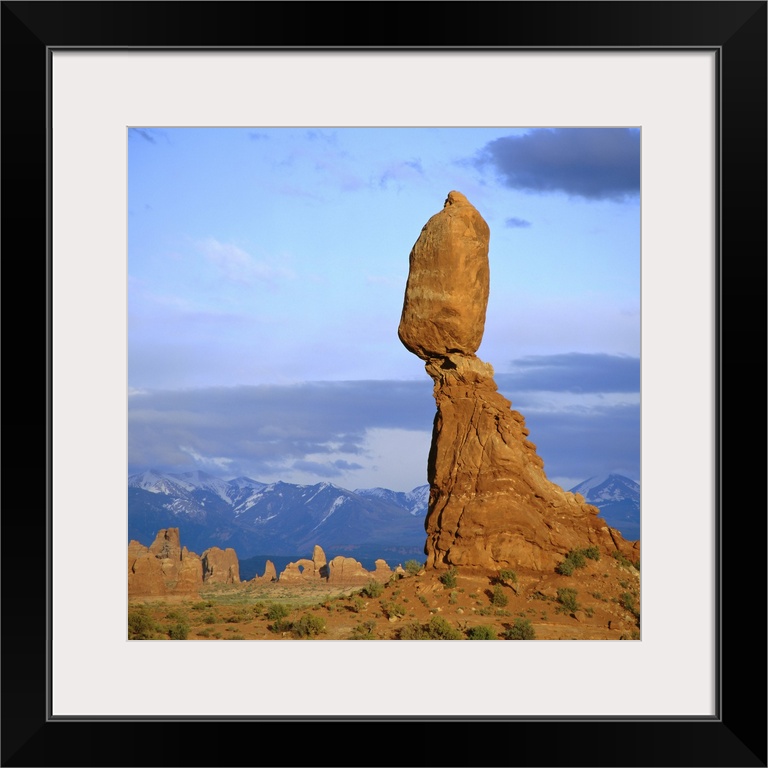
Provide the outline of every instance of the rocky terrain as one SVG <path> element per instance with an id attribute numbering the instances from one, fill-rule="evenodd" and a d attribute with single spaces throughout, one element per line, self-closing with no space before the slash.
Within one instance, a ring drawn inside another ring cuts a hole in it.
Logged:
<path id="1" fill-rule="evenodd" d="M 354 560 L 339 555 L 328 560 L 320 546 L 315 548 L 312 559 L 295 561 L 278 574 L 268 563 L 264 574 L 242 583 L 233 572 L 232 555 L 222 551 L 202 558 L 179 546 L 178 530 L 162 530 L 151 548 L 129 545 L 129 593 L 128 638 L 138 640 L 436 640 L 448 639 L 593 640 L 630 640 L 639 638 L 639 561 L 632 562 L 619 555 L 604 558 L 595 550 L 574 551 L 550 573 L 528 568 L 491 571 L 475 568 L 458 568 L 438 571 L 412 559 L 392 567 L 382 560 L 371 573 Z M 211 570 L 204 569 L 203 562 L 221 564 Z"/>

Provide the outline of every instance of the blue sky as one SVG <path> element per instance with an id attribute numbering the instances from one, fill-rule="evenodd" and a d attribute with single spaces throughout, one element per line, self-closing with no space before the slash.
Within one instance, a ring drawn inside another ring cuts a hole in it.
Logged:
<path id="1" fill-rule="evenodd" d="M 462 128 L 140 128 L 128 131 L 129 473 L 151 468 L 179 472 L 198 468 L 226 477 L 245 475 L 266 482 L 315 483 L 323 479 L 351 489 L 378 486 L 407 491 L 426 482 L 426 464 L 435 406 L 422 362 L 403 347 L 397 336 L 410 250 L 428 218 L 439 211 L 450 189 L 464 193 L 490 225 L 491 286 L 484 338 L 477 355 L 494 366 L 498 387 L 524 416 L 549 478 L 567 488 L 591 476 L 613 471 L 640 480 L 640 131 L 635 129 Z"/>

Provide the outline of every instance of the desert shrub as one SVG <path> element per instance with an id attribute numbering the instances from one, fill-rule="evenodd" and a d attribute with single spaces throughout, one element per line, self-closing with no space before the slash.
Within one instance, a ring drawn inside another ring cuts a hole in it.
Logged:
<path id="1" fill-rule="evenodd" d="M 235 633 L 223 639 L 228 640 L 245 640 L 245 636 L 238 632 Z"/>
<path id="2" fill-rule="evenodd" d="M 444 573 L 438 578 L 445 587 L 452 588 L 456 587 L 457 583 L 457 568 L 451 568 L 446 572 Z"/>
<path id="3" fill-rule="evenodd" d="M 458 593 L 456 590 L 452 590 L 449 596 L 449 603 L 451 604 L 455 604 L 458 600 Z"/>
<path id="4" fill-rule="evenodd" d="M 577 591 L 572 588 L 557 588 L 557 601 L 567 610 L 572 612 L 578 610 L 579 608 L 576 598 L 577 596 Z"/>
<path id="5" fill-rule="evenodd" d="M 128 638 L 134 640 L 144 640 L 153 639 L 156 630 L 156 626 L 150 615 L 143 610 L 138 609 L 136 610 L 130 610 L 128 614 Z"/>
<path id="6" fill-rule="evenodd" d="M 168 637 L 172 640 L 185 640 L 187 639 L 190 627 L 186 622 L 180 621 L 167 628 Z"/>
<path id="7" fill-rule="evenodd" d="M 461 639 L 461 635 L 458 630 L 451 626 L 449 622 L 443 617 L 436 615 L 431 617 L 430 621 L 424 625 L 417 622 L 413 622 L 401 628 L 398 633 L 398 639 L 405 640 L 457 640 Z"/>
<path id="8" fill-rule="evenodd" d="M 209 628 L 203 628 L 205 629 L 198 630 L 196 633 L 197 636 L 202 637 L 206 637 L 206 638 L 211 636 L 212 632 Z"/>
<path id="9" fill-rule="evenodd" d="M 169 620 L 176 621 L 186 621 L 187 617 L 185 613 L 177 610 L 173 610 L 166 613 L 164 618 Z"/>
<path id="10" fill-rule="evenodd" d="M 418 561 L 414 559 L 409 559 L 411 560 L 406 561 L 404 567 L 407 575 L 412 576 L 418 574 L 422 568 L 422 564 Z"/>
<path id="11" fill-rule="evenodd" d="M 288 616 L 290 611 L 286 605 L 279 603 L 271 603 L 267 609 L 266 615 L 267 619 L 272 621 L 284 619 Z"/>
<path id="12" fill-rule="evenodd" d="M 270 603 L 266 612 L 267 619 L 272 622 L 267 628 L 271 631 L 276 633 L 291 630 L 291 623 L 286 619 L 290 612 L 286 605 L 279 603 Z"/>
<path id="13" fill-rule="evenodd" d="M 589 618 L 592 618 L 594 614 L 594 608 L 591 606 L 589 606 L 584 609 L 586 614 Z"/>
<path id="14" fill-rule="evenodd" d="M 403 604 L 392 602 L 390 603 L 382 604 L 382 608 L 389 619 L 390 618 L 400 618 L 406 615 L 407 610 Z"/>
<path id="15" fill-rule="evenodd" d="M 418 598 L 422 604 L 426 607 L 429 607 L 429 601 L 428 599 L 425 595 L 421 594 L 417 596 L 419 597 Z"/>
<path id="16" fill-rule="evenodd" d="M 498 584 L 494 586 L 491 596 L 491 604 L 498 607 L 503 607 L 507 605 L 509 600 L 507 595 L 506 595 L 502 586 Z"/>
<path id="17" fill-rule="evenodd" d="M 625 568 L 639 568 L 639 561 L 636 563 L 634 563 L 625 557 L 619 550 L 615 550 L 612 555 L 617 561 L 619 565 Z"/>
<path id="18" fill-rule="evenodd" d="M 566 559 L 555 568 L 555 571 L 563 575 L 571 575 L 575 569 L 586 567 L 586 559 L 590 559 L 596 561 L 600 560 L 600 552 L 597 546 L 592 546 L 587 548 L 572 550 L 567 554 Z"/>
<path id="19" fill-rule="evenodd" d="M 383 592 L 383 586 L 378 582 L 372 580 L 362 589 L 361 594 L 370 598 L 376 598 L 380 596 Z"/>
<path id="20" fill-rule="evenodd" d="M 518 578 L 516 572 L 510 569 L 504 569 L 499 572 L 498 580 L 502 583 L 513 584 L 518 583 Z"/>
<path id="21" fill-rule="evenodd" d="M 375 640 L 376 638 L 373 632 L 375 627 L 375 623 L 372 619 L 355 626 L 350 635 L 349 639 L 354 640 Z"/>
<path id="22" fill-rule="evenodd" d="M 216 623 L 217 619 L 213 612 L 209 612 L 202 617 L 202 619 L 205 624 L 212 624 Z"/>
<path id="23" fill-rule="evenodd" d="M 443 616 L 436 615 L 432 617 L 427 625 L 427 631 L 430 639 L 443 640 L 453 640 L 462 638 L 460 634 Z"/>
<path id="24" fill-rule="evenodd" d="M 468 630 L 467 634 L 468 640 L 494 640 L 498 639 L 495 629 L 488 625 L 478 625 Z"/>
<path id="25" fill-rule="evenodd" d="M 626 610 L 631 613 L 638 619 L 641 614 L 635 604 L 634 596 L 628 592 L 624 592 L 619 597 L 620 605 Z"/>
<path id="26" fill-rule="evenodd" d="M 425 640 L 429 638 L 425 625 L 420 624 L 418 621 L 414 621 L 400 628 L 397 634 L 398 639 L 403 640 Z"/>
<path id="27" fill-rule="evenodd" d="M 529 619 L 516 619 L 513 625 L 508 628 L 504 634 L 504 638 L 508 640 L 532 640 L 536 638 L 535 631 Z"/>
<path id="28" fill-rule="evenodd" d="M 351 602 L 351 607 L 354 613 L 358 613 L 363 610 L 365 604 L 363 599 L 359 597 L 354 597 Z"/>
<path id="29" fill-rule="evenodd" d="M 326 624 L 324 619 L 316 615 L 305 613 L 300 618 L 300 619 L 292 624 L 292 631 L 295 636 L 299 638 L 309 638 L 314 637 L 326 631 Z"/>

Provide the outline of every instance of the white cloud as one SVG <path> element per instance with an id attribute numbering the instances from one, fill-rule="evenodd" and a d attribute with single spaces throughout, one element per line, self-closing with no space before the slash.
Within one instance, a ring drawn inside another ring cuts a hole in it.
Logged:
<path id="1" fill-rule="evenodd" d="M 291 271 L 282 267 L 275 267 L 264 261 L 257 260 L 243 249 L 231 243 L 223 243 L 210 236 L 197 244 L 199 249 L 212 265 L 216 267 L 227 280 L 252 286 L 256 282 L 274 282 L 281 279 L 290 279 L 295 276 Z"/>

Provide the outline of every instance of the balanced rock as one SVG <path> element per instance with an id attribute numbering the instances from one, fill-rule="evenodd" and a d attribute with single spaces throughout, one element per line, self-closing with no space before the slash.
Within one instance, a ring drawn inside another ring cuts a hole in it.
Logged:
<path id="1" fill-rule="evenodd" d="M 424 360 L 453 353 L 474 354 L 479 347 L 483 336 L 489 289 L 489 226 L 461 192 L 450 191 L 442 210 L 430 218 L 412 249 L 403 309 L 398 334 L 405 347 Z"/>
<path id="2" fill-rule="evenodd" d="M 218 547 L 213 547 L 204 551 L 202 555 L 203 581 L 212 583 L 235 584 L 240 583 L 239 570 L 239 562 L 235 551 L 232 547 L 223 550 Z"/>
<path id="3" fill-rule="evenodd" d="M 522 415 L 497 390 L 492 367 L 475 356 L 483 335 L 488 294 L 488 267 L 489 227 L 464 195 L 450 191 L 443 210 L 428 220 L 411 252 L 409 275 L 398 334 L 405 347 L 422 359 L 434 383 L 433 393 L 437 407 L 428 464 L 430 495 L 425 523 L 427 568 L 463 566 L 493 569 L 524 567 L 540 571 L 554 568 L 570 550 L 595 545 L 608 554 L 618 548 L 628 557 L 634 546 L 599 518 L 597 509 L 548 480 Z"/>

